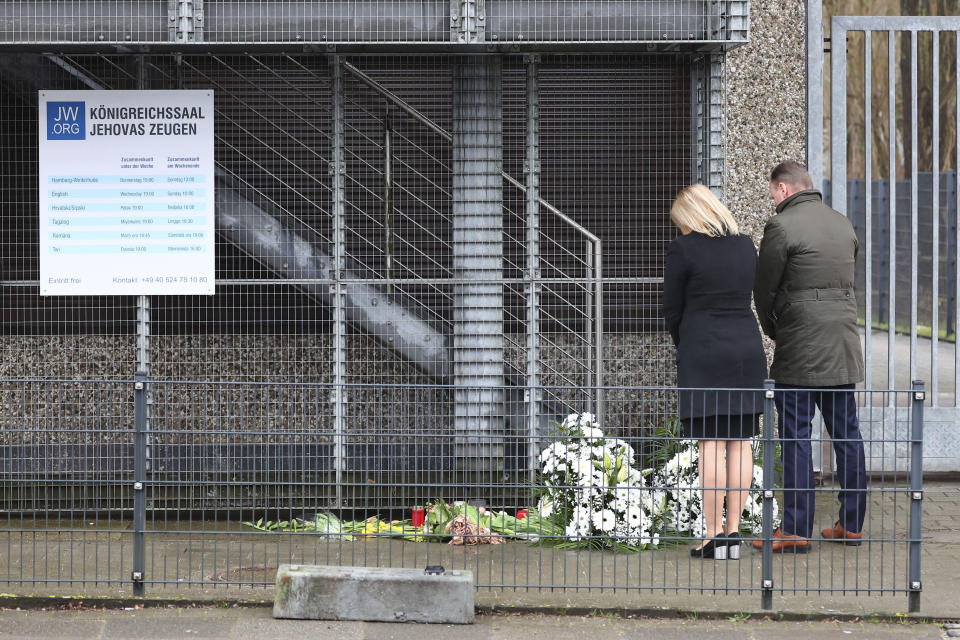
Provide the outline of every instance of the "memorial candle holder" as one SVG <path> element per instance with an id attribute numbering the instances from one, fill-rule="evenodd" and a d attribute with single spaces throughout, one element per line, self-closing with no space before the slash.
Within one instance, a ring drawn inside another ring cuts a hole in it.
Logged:
<path id="1" fill-rule="evenodd" d="M 413 527 L 423 527 L 425 523 L 425 508 L 422 506 L 414 506 L 411 511 L 411 523 Z"/>

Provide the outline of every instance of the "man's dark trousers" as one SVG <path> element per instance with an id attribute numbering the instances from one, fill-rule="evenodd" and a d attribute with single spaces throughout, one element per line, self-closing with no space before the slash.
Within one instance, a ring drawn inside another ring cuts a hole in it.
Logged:
<path id="1" fill-rule="evenodd" d="M 784 514 L 781 527 L 783 532 L 809 538 L 813 532 L 815 500 L 813 469 L 810 438 L 815 409 L 819 408 L 833 443 L 841 489 L 839 493 L 840 509 L 839 523 L 849 532 L 861 532 L 865 516 L 866 492 L 865 454 L 857 416 L 857 410 L 853 384 L 830 387 L 800 387 L 778 384 L 775 399 L 780 419 L 783 464 Z M 824 523 L 832 527 L 834 522 Z"/>

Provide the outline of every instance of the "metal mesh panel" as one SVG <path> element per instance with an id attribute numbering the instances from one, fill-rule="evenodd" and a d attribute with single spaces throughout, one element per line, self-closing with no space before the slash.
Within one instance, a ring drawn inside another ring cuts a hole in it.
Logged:
<path id="1" fill-rule="evenodd" d="M 447 134 L 450 130 L 450 65 L 444 61 L 399 58 L 354 60 L 363 76 L 348 72 L 344 76 L 345 150 L 345 242 L 347 255 L 359 265 L 354 277 L 396 280 L 377 288 L 384 295 L 366 300 L 367 304 L 395 309 L 387 315 L 398 331 L 412 331 L 414 340 L 429 340 L 431 334 L 421 330 L 448 332 L 452 321 L 452 252 L 451 147 L 449 138 L 435 132 L 400 109 L 397 100 L 410 106 Z M 354 325 L 350 328 L 347 373 L 350 380 L 380 383 L 398 382 L 407 383 L 438 377 L 439 370 L 400 360 L 385 370 L 380 353 L 391 343 Z"/>
<path id="2" fill-rule="evenodd" d="M 343 62 L 342 250 L 335 234 L 334 145 L 331 59 L 314 56 L 147 56 L 139 63 L 127 56 L 27 56 L 6 59 L 6 137 L 19 152 L 8 185 L 7 267 L 5 333 L 32 339 L 8 339 L 6 364 L 11 376 L 129 377 L 138 366 L 160 379 L 335 381 L 337 357 L 345 364 L 343 382 L 405 383 L 446 382 L 453 361 L 454 292 L 467 273 L 454 272 L 451 91 L 456 58 L 360 58 Z M 581 388 L 570 396 L 551 398 L 544 415 L 554 417 L 596 404 L 597 371 L 605 385 L 670 383 L 673 357 L 659 330 L 660 256 L 673 233 L 666 216 L 673 194 L 689 180 L 690 168 L 704 149 L 691 134 L 694 118 L 690 70 L 703 67 L 700 59 L 649 57 L 544 57 L 532 72 L 523 58 L 506 58 L 499 84 L 503 136 L 495 171 L 502 188 L 501 292 L 504 376 L 497 384 L 526 383 L 532 361 L 539 369 L 537 384 Z M 31 187 L 36 138 L 22 134 L 36 121 L 33 87 L 129 88 L 140 74 L 147 87 L 211 88 L 216 96 L 217 199 L 217 296 L 154 296 L 140 312 L 135 298 L 85 298 L 74 301 L 36 296 L 35 193 Z M 344 352 L 336 346 L 331 310 L 337 280 L 346 293 Z M 540 182 L 536 241 L 531 245 L 526 183 L 534 170 Z M 538 126 L 536 167 L 527 161 L 530 96 L 535 96 Z M 531 301 L 540 314 L 534 326 L 528 315 Z M 140 331 L 141 358 L 135 359 L 135 333 Z M 533 352 L 528 345 L 532 331 L 540 342 Z M 531 255 L 537 256 L 536 274 L 528 268 Z"/>
<path id="3" fill-rule="evenodd" d="M 116 382 L 98 383 L 57 380 L 53 381 L 4 381 L 0 386 L 0 403 L 3 407 L 0 444 L 0 545 L 5 549 L 1 563 L 4 580 L 31 589 L 38 583 L 66 583 L 68 588 L 77 589 L 77 583 L 90 587 L 127 581 L 133 564 L 130 524 L 133 507 L 133 410 L 132 385 Z"/>
<path id="4" fill-rule="evenodd" d="M 154 403 L 144 501 L 146 520 L 131 530 L 134 450 L 131 382 L 71 383 L 57 382 L 6 382 L 0 390 L 4 406 L 0 500 L 0 580 L 29 591 L 38 583 L 87 586 L 90 591 L 129 579 L 132 537 L 145 541 L 139 563 L 152 595 L 197 587 L 269 587 L 281 562 L 380 567 L 421 567 L 430 563 L 473 570 L 478 589 L 625 589 L 644 592 L 707 591 L 714 594 L 819 593 L 821 597 L 915 593 L 912 553 L 919 549 L 918 434 L 923 398 L 907 392 L 856 392 L 868 474 L 861 546 L 843 546 L 815 540 L 808 553 L 774 555 L 767 567 L 749 542 L 761 539 L 756 511 L 744 526 L 744 547 L 740 561 L 714 562 L 689 557 L 689 547 L 702 534 L 665 528 L 655 547 L 638 553 L 596 548 L 556 548 L 550 535 L 537 544 L 513 539 L 489 545 L 493 532 L 470 534 L 482 544 L 448 545 L 442 534 L 430 534 L 420 541 L 402 541 L 379 529 L 352 535 L 313 531 L 289 532 L 292 521 L 311 522 L 316 513 L 332 513 L 343 520 L 362 521 L 376 514 L 382 523 L 410 518 L 411 506 L 465 500 L 511 514 L 532 506 L 547 489 L 543 476 L 529 476 L 529 451 L 537 454 L 537 469 L 545 473 L 543 451 L 553 446 L 593 440 L 593 436 L 496 437 L 504 446 L 503 475 L 493 482 L 459 474 L 446 409 L 452 388 L 381 385 L 350 386 L 343 390 L 361 427 L 346 438 L 342 466 L 334 455 L 339 436 L 329 429 L 331 385 L 151 382 Z M 696 464 L 678 463 L 679 475 L 664 475 L 657 451 L 679 451 L 690 444 L 673 432 L 653 438 L 640 434 L 620 434 L 639 470 L 649 465 L 660 470 L 626 492 L 675 501 L 705 493 L 694 483 Z M 636 402 L 657 389 L 625 388 L 605 402 L 611 423 L 666 425 L 673 414 Z M 755 464 L 769 457 L 769 471 L 755 474 L 748 498 L 758 505 L 775 478 L 775 449 L 785 446 L 770 427 L 755 443 Z M 827 474 L 810 491 L 816 497 L 816 523 L 824 527 L 835 521 L 838 477 Z M 596 531 L 584 539 L 605 546 L 621 533 Z M 243 522 L 284 523 L 278 530 L 256 529 Z M 790 488 L 765 498 L 782 505 Z M 670 397 L 703 391 L 669 389 Z"/>
<path id="5" fill-rule="evenodd" d="M 2 378 L 42 377 L 49 378 L 114 378 L 131 376 L 135 365 L 135 342 L 132 336 L 136 320 L 136 300 L 130 296 L 100 297 L 38 297 L 39 271 L 37 165 L 37 88 L 45 85 L 68 89 L 90 88 L 79 73 L 67 73 L 59 64 L 71 68 L 68 58 L 41 59 L 37 56 L 19 57 L 4 58 L 1 101 L 3 110 L 2 143 L 4 147 L 1 206 L 4 220 L 0 233 L 3 308 L 2 335 Z M 96 61 L 97 73 L 119 87 L 129 86 L 130 62 Z"/>
<path id="6" fill-rule="evenodd" d="M 513 44 L 570 42 L 613 43 L 630 42 L 681 43 L 741 43 L 747 41 L 748 0 L 650 0 L 642 2 L 627 0 L 459 0 L 360 0 L 312 1 L 212 0 L 183 2 L 156 0 L 75 0 L 56 2 L 45 0 L 17 0 L 0 7 L 0 43 L 158 43 L 169 42 L 244 43 L 315 43 L 323 46 L 338 43 L 449 43 L 468 21 L 471 40 Z"/>

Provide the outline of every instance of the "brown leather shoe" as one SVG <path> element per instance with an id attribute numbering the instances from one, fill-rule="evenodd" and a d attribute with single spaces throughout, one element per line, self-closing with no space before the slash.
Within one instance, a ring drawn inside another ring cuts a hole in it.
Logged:
<path id="1" fill-rule="evenodd" d="M 811 544 L 810 539 L 791 534 L 784 534 L 780 528 L 777 528 L 772 535 L 773 540 L 772 544 L 774 553 L 779 553 L 785 551 L 799 553 L 808 553 Z M 755 549 L 762 549 L 763 544 L 763 540 L 755 540 L 751 543 Z"/>
<path id="2" fill-rule="evenodd" d="M 823 529 L 821 533 L 824 540 L 837 543 L 853 546 L 859 546 L 862 542 L 862 531 L 857 533 L 846 531 L 838 520 L 832 528 Z"/>

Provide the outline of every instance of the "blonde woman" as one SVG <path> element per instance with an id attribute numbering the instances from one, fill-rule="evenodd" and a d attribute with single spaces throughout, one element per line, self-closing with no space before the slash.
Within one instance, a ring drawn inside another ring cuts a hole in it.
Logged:
<path id="1" fill-rule="evenodd" d="M 680 231 L 667 250 L 664 277 L 663 316 L 678 353 L 678 411 L 684 437 L 698 440 L 706 538 L 690 552 L 693 557 L 735 559 L 740 557 L 739 522 L 752 477 L 752 455 L 749 439 L 756 434 L 763 402 L 760 391 L 740 391 L 736 389 L 760 389 L 767 374 L 766 360 L 755 316 L 751 309 L 751 295 L 758 259 L 752 239 L 739 234 L 738 226 L 728 209 L 704 185 L 694 184 L 681 191 L 671 207 L 671 219 Z"/>

